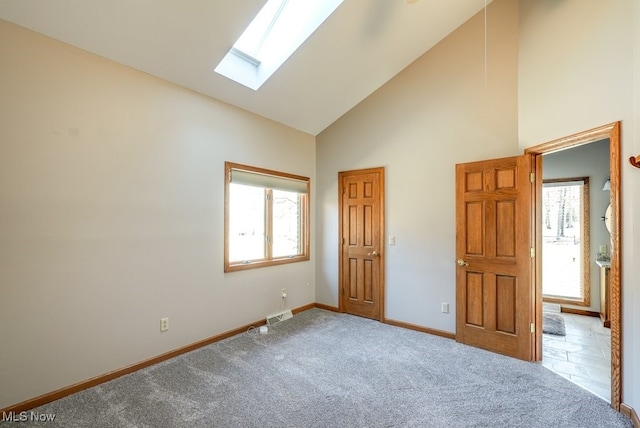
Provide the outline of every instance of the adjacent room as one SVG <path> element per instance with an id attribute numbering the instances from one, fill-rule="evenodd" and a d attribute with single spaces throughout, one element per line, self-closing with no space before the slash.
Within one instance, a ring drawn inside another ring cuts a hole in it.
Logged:
<path id="1" fill-rule="evenodd" d="M 300 0 L 168 1 L 4 0 L 0 2 L 0 302 L 0 427 L 26 421 L 44 426 L 357 426 L 582 425 L 640 426 L 640 263 L 640 212 L 638 156 L 640 152 L 640 4 L 633 0 L 448 0 L 310 0 L 300 7 Z M 565 329 L 543 334 L 543 317 L 550 313 Z"/>
<path id="2" fill-rule="evenodd" d="M 611 378 L 611 342 L 608 290 L 611 245 L 610 226 L 605 219 L 610 203 L 610 145 L 608 140 L 601 140 L 593 143 L 545 155 L 543 165 L 542 239 L 543 243 L 542 280 L 544 316 L 558 321 L 563 327 L 557 330 L 550 325 L 543 342 L 543 365 L 571 379 L 606 400 L 610 400 Z"/>

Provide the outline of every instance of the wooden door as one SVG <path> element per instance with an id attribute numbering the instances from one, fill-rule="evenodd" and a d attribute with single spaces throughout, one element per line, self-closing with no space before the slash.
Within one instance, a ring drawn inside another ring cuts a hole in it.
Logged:
<path id="1" fill-rule="evenodd" d="M 384 167 L 339 173 L 340 221 L 340 311 L 382 321 L 384 316 L 383 312 L 384 292 Z"/>
<path id="2" fill-rule="evenodd" d="M 532 213 L 533 177 L 530 173 L 532 162 L 529 155 L 476 162 L 456 165 L 456 257 L 457 261 L 456 288 L 456 341 L 528 361 L 534 359 L 535 327 L 534 307 L 535 299 L 532 283 L 533 252 Z"/>

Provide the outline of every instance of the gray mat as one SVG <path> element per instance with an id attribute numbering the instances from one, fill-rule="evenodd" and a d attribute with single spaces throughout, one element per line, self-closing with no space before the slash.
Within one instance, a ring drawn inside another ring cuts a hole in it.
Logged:
<path id="1" fill-rule="evenodd" d="M 543 333 L 555 335 L 560 336 L 565 336 L 566 334 L 564 319 L 561 315 L 557 314 L 547 313 L 543 313 Z"/>
<path id="2" fill-rule="evenodd" d="M 604 401 L 536 363 L 528 363 L 459 344 L 452 340 L 404 329 L 357 317 L 312 309 L 274 326 L 268 335 L 239 335 L 34 409 L 41 414 L 56 414 L 56 421 L 42 424 L 22 423 L 18 426 L 75 427 L 190 427 L 556 427 L 633 427 L 630 420 L 614 410 Z M 3 428 L 17 424 L 0 424 Z"/>

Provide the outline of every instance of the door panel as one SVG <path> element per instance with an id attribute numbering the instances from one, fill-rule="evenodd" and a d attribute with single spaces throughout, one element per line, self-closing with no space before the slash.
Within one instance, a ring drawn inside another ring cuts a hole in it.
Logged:
<path id="1" fill-rule="evenodd" d="M 468 202 L 466 205 L 466 254 L 483 255 L 485 246 L 484 241 L 484 223 L 485 225 L 484 214 L 485 210 L 483 202 Z"/>
<path id="2" fill-rule="evenodd" d="M 514 157 L 456 165 L 456 253 L 458 264 L 456 279 L 457 287 L 456 297 L 457 303 L 456 339 L 460 342 L 526 360 L 534 359 L 533 350 L 534 337 L 531 332 L 531 324 L 535 318 L 533 309 L 534 301 L 531 289 L 532 260 L 530 250 L 532 246 L 531 201 L 532 184 L 529 176 L 530 156 Z"/>
<path id="3" fill-rule="evenodd" d="M 483 327 L 484 323 L 483 301 L 484 287 L 483 275 L 481 273 L 471 272 L 466 272 L 466 293 L 467 297 L 466 301 L 467 305 L 466 323 L 472 325 Z"/>
<path id="4" fill-rule="evenodd" d="M 340 215 L 340 311 L 375 319 L 383 320 L 384 272 L 384 168 L 371 169 L 339 173 Z"/>
<path id="5" fill-rule="evenodd" d="M 505 333 L 516 334 L 516 321 L 515 317 L 516 311 L 516 289 L 515 291 L 516 282 L 514 277 L 500 275 L 496 277 L 496 330 Z"/>

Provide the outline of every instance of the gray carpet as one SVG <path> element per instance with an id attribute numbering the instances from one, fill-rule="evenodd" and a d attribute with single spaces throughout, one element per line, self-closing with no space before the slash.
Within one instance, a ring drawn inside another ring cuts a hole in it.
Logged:
<path id="1" fill-rule="evenodd" d="M 555 335 L 560 336 L 565 336 L 566 334 L 564 319 L 561 315 L 557 314 L 547 313 L 543 313 L 543 333 Z"/>
<path id="2" fill-rule="evenodd" d="M 538 364 L 523 362 L 459 344 L 454 341 L 347 315 L 312 309 L 272 327 L 268 335 L 239 335 L 62 399 L 33 410 L 40 413 L 57 414 L 54 422 L 38 424 L 0 424 L 2 428 L 9 426 L 88 427 L 460 427 L 632 427 L 631 421 L 615 411 L 604 401 Z"/>

